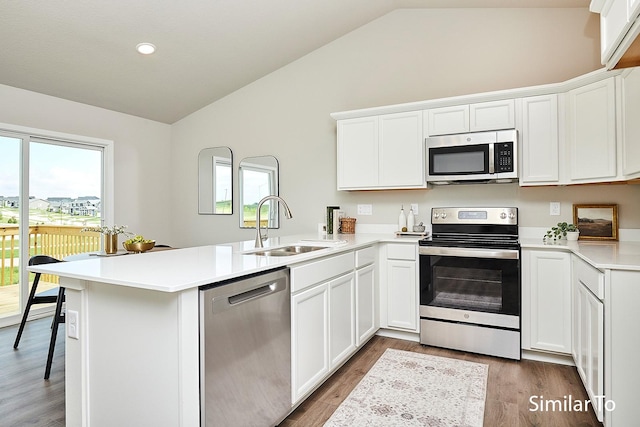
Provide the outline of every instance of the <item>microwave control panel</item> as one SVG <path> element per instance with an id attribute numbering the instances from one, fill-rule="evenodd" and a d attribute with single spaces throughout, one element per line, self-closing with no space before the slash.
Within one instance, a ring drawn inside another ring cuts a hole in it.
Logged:
<path id="1" fill-rule="evenodd" d="M 514 172 L 514 157 L 513 142 L 503 142 L 495 144 L 496 156 L 495 168 L 497 173 L 504 172 Z"/>

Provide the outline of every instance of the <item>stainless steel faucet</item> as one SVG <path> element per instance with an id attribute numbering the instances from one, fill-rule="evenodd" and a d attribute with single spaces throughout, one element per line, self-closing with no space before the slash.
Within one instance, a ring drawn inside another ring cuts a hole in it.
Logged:
<path id="1" fill-rule="evenodd" d="M 257 207 L 256 218 L 256 233 L 255 248 L 263 248 L 263 242 L 262 244 L 263 237 L 260 231 L 260 214 L 261 208 L 264 203 L 269 200 L 275 200 L 280 202 L 284 208 L 287 219 L 292 219 L 292 214 L 287 204 L 281 197 L 273 195 L 269 195 L 260 200 Z M 264 237 L 266 240 L 266 235 Z M 268 230 L 268 223 L 267 228 Z"/>

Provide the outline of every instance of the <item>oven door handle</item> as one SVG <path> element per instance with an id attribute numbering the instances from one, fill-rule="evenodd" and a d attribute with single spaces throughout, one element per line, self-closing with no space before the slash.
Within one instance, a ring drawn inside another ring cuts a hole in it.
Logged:
<path id="1" fill-rule="evenodd" d="M 487 249 L 465 248 L 435 247 L 430 246 L 428 247 L 419 247 L 419 254 L 424 255 L 447 256 L 456 257 L 491 258 L 492 259 L 519 259 L 519 250 L 499 249 Z"/>

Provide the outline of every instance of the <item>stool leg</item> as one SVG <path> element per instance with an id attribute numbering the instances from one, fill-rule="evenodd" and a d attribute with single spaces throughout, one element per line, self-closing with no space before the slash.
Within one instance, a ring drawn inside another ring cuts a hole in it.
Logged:
<path id="1" fill-rule="evenodd" d="M 36 273 L 31 289 L 25 309 L 13 347 L 15 350 L 18 347 L 27 319 L 32 303 L 36 293 L 37 287 L 40 277 L 41 273 Z"/>
<path id="2" fill-rule="evenodd" d="M 64 319 L 61 313 L 62 306 L 64 299 L 65 288 L 61 287 L 59 289 L 53 323 L 47 361 L 46 366 L 44 378 L 45 380 L 49 379 L 57 335 L 59 323 L 64 323 Z"/>

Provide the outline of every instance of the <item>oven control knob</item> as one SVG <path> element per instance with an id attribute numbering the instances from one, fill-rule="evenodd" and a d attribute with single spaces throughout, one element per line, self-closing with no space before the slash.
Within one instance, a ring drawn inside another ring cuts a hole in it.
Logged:
<path id="1" fill-rule="evenodd" d="M 502 219 L 506 219 L 507 218 L 507 214 L 504 212 L 503 211 L 500 215 L 501 220 Z"/>
<path id="2" fill-rule="evenodd" d="M 436 219 L 438 219 L 440 215 L 438 212 L 434 212 L 433 217 Z"/>
<path id="3" fill-rule="evenodd" d="M 447 217 L 447 214 L 443 212 L 441 215 L 441 218 L 444 219 Z"/>
<path id="4" fill-rule="evenodd" d="M 510 212 L 508 216 L 510 218 L 508 219 L 513 219 L 515 218 L 515 214 L 512 212 Z"/>

